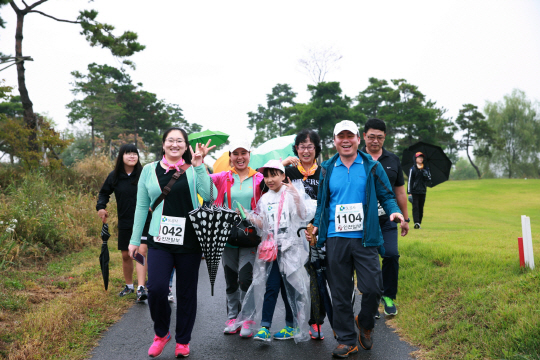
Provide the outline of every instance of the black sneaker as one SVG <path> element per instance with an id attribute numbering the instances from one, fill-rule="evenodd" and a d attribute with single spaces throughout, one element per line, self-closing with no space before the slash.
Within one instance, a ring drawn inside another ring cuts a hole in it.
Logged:
<path id="1" fill-rule="evenodd" d="M 134 293 L 134 289 L 132 288 L 130 288 L 126 285 L 124 289 L 119 293 L 119 296 L 122 297 L 132 293 Z"/>
<path id="2" fill-rule="evenodd" d="M 378 308 L 374 317 L 376 319 L 380 319 L 380 313 Z"/>
<path id="3" fill-rule="evenodd" d="M 143 301 L 147 299 L 147 294 L 143 286 L 139 286 L 137 290 L 137 301 L 140 302 L 145 302 Z"/>
<path id="4" fill-rule="evenodd" d="M 398 312 L 395 304 L 391 298 L 384 296 L 382 297 L 382 301 L 384 305 L 384 311 L 386 315 L 393 316 L 397 315 Z"/>
<path id="5" fill-rule="evenodd" d="M 415 223 L 414 228 L 415 229 L 420 229 L 420 227 L 421 227 L 419 223 Z"/>
<path id="6" fill-rule="evenodd" d="M 348 358 L 349 355 L 354 354 L 358 352 L 358 348 L 355 344 L 354 346 L 349 346 L 344 344 L 340 344 L 333 350 L 332 354 L 334 357 L 341 358 Z"/>
<path id="7" fill-rule="evenodd" d="M 373 329 L 369 330 L 365 329 L 359 325 L 358 318 L 356 315 L 355 319 L 355 323 L 359 331 L 359 335 L 358 340 L 360 344 L 365 350 L 369 350 L 372 348 L 373 344 L 372 338 L 371 338 L 373 333 Z"/>

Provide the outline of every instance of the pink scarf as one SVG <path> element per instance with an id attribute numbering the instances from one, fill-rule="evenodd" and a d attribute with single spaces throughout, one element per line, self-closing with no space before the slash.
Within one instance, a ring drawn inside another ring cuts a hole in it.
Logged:
<path id="1" fill-rule="evenodd" d="M 166 175 L 170 170 L 175 169 L 177 170 L 175 171 L 180 171 L 180 167 L 184 165 L 185 164 L 184 159 L 181 158 L 179 161 L 174 164 L 169 164 L 164 155 L 162 161 L 164 165 L 168 167 L 165 173 Z"/>

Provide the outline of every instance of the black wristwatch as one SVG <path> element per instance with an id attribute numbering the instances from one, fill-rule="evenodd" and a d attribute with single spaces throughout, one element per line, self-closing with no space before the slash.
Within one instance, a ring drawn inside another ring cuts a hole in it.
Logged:
<path id="1" fill-rule="evenodd" d="M 409 217 L 408 219 L 405 220 L 405 222 L 409 223 L 411 221 Z"/>

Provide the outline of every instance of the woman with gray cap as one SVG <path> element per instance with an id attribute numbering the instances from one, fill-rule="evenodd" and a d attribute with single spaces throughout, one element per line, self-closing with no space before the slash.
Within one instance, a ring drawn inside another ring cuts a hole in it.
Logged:
<path id="1" fill-rule="evenodd" d="M 232 142 L 229 148 L 229 156 L 232 169 L 218 173 L 210 175 L 218 190 L 218 194 L 215 204 L 232 208 L 236 202 L 241 204 L 246 209 L 253 210 L 261 196 L 260 184 L 263 180 L 263 175 L 249 167 L 251 146 L 248 141 Z M 253 266 L 255 259 L 256 247 L 238 247 L 226 243 L 223 255 L 223 264 L 226 282 L 226 291 L 228 318 L 224 330 L 224 334 L 236 334 L 240 329 L 240 336 L 245 337 L 254 336 L 248 326 L 240 328 L 236 321 L 243 300 L 247 290 L 251 284 L 253 275 Z"/>

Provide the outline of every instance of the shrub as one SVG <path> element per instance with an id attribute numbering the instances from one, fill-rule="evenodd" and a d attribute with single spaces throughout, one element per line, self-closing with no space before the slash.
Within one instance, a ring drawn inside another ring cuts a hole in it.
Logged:
<path id="1" fill-rule="evenodd" d="M 76 162 L 73 168 L 77 174 L 80 182 L 84 183 L 90 191 L 98 192 L 109 173 L 114 169 L 114 165 L 110 159 L 105 155 L 98 156 L 93 156 L 87 157 L 82 160 Z"/>
<path id="2" fill-rule="evenodd" d="M 96 214 L 95 208 L 96 200 L 95 196 L 72 188 L 67 188 L 54 183 L 51 178 L 38 172 L 25 174 L 18 186 L 11 186 L 7 189 L 6 194 L 0 195 L 0 235 L 0 259 L 0 263 L 5 268 L 14 264 L 18 261 L 41 259 L 49 253 L 59 253 L 77 251 L 89 244 L 98 242 L 101 226 L 101 222 Z M 115 230 L 116 216 L 111 216 L 111 230 Z M 116 207 L 112 203 L 109 210 L 115 213 Z M 14 229 L 7 236 L 6 231 L 9 227 Z M 15 222 L 15 226 L 10 225 Z"/>

